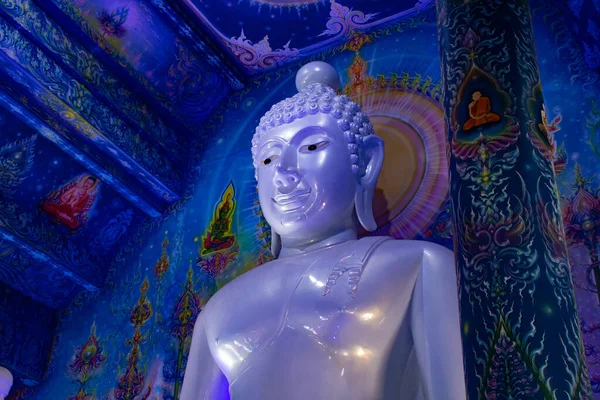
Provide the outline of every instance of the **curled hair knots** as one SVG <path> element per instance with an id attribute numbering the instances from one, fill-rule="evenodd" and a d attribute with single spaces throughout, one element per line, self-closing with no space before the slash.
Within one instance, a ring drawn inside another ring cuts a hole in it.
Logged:
<path id="1" fill-rule="evenodd" d="M 338 94 L 330 87 L 321 83 L 312 83 L 295 95 L 276 104 L 261 118 L 252 140 L 252 152 L 254 168 L 258 168 L 258 148 L 261 138 L 272 128 L 312 115 L 319 113 L 330 115 L 335 118 L 339 127 L 342 131 L 348 146 L 352 163 L 352 170 L 358 175 L 364 174 L 362 147 L 362 139 L 367 136 L 373 134 L 373 128 L 366 114 L 360 110 L 360 106 L 352 101 L 348 96 Z"/>

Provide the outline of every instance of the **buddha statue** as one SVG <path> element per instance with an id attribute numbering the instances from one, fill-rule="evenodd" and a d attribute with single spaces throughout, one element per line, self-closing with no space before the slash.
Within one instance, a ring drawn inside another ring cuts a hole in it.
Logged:
<path id="1" fill-rule="evenodd" d="M 439 400 L 465 400 L 465 393 L 454 254 L 440 245 L 419 241 L 402 241 L 387 237 L 356 237 L 360 226 L 369 231 L 377 229 L 372 210 L 374 190 L 383 163 L 384 143 L 374 133 L 368 118 L 349 97 L 336 95 L 340 79 L 335 69 L 326 63 L 315 62 L 303 67 L 296 76 L 297 94 L 277 104 L 261 119 L 252 142 L 252 151 L 262 212 L 272 231 L 272 251 L 275 258 L 232 280 L 212 297 L 196 321 L 181 395 L 182 400 L 230 399 L 237 400 L 325 399 L 330 400 L 422 399 Z"/>

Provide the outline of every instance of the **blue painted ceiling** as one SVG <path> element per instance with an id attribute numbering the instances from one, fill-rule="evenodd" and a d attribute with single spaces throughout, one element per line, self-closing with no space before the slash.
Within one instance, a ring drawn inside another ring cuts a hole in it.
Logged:
<path id="1" fill-rule="evenodd" d="M 277 66 L 318 52 L 337 44 L 354 31 L 364 31 L 405 18 L 411 17 L 433 6 L 435 0 L 326 0 L 181 0 L 180 3 L 206 28 L 210 35 L 236 62 L 248 74 L 255 74 Z"/>
<path id="2" fill-rule="evenodd" d="M 237 0 L 230 2 L 218 0 L 12 0 L 0 4 L 0 280 L 50 308 L 63 308 L 80 290 L 100 290 L 118 245 L 145 218 L 157 217 L 183 198 L 183 190 L 193 155 L 200 154 L 208 138 L 202 135 L 202 123 L 231 92 L 242 89 L 251 76 L 344 42 L 352 33 L 409 17 L 432 6 L 433 0 L 407 1 L 360 0 L 331 1 Z"/>
<path id="3" fill-rule="evenodd" d="M 56 309 L 66 305 L 79 290 L 100 290 L 117 246 L 143 219 L 159 216 L 184 197 L 183 190 L 193 155 L 200 154 L 208 138 L 202 134 L 202 124 L 232 91 L 243 89 L 252 76 L 343 43 L 355 33 L 394 23 L 434 6 L 433 0 L 13 0 L 0 3 L 0 280 L 36 300 Z M 577 34 L 591 68 L 600 68 L 598 59 L 600 0 L 565 0 L 559 3 Z"/>

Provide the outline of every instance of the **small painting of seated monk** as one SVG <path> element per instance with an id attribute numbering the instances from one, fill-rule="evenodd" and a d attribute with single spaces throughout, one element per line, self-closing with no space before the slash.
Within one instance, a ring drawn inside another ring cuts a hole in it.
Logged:
<path id="1" fill-rule="evenodd" d="M 472 96 L 472 101 L 468 106 L 470 118 L 463 124 L 463 130 L 467 131 L 486 124 L 499 121 L 501 119 L 499 115 L 491 111 L 491 102 L 489 98 L 482 96 L 481 92 L 475 91 Z"/>

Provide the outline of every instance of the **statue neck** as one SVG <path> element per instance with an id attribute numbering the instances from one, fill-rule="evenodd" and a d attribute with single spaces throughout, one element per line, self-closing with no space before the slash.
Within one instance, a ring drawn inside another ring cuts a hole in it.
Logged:
<path id="1" fill-rule="evenodd" d="M 355 228 L 348 228 L 324 240 L 314 243 L 312 243 L 307 246 L 286 246 L 286 241 L 282 237 L 282 247 L 278 258 L 280 258 L 303 254 L 331 246 L 348 241 L 355 240 L 357 239 L 357 232 Z"/>

